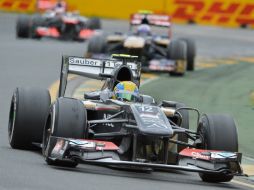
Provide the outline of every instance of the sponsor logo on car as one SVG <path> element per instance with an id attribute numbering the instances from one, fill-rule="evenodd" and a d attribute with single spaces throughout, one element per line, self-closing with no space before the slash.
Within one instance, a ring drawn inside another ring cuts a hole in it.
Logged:
<path id="1" fill-rule="evenodd" d="M 211 159 L 209 158 L 211 157 L 205 154 L 203 154 L 199 152 L 191 152 L 192 157 L 195 158 L 207 160 Z"/>
<path id="2" fill-rule="evenodd" d="M 69 57 L 69 64 L 78 65 L 94 66 L 99 66 L 101 65 L 101 61 L 93 59 L 86 59 L 73 57 Z"/>
<path id="3" fill-rule="evenodd" d="M 92 66 L 97 67 L 101 67 L 103 65 L 103 61 L 101 60 L 93 59 L 89 59 L 74 57 L 69 57 L 69 61 L 68 59 L 69 64 L 74 65 Z M 123 62 L 122 61 L 118 61 L 107 60 L 106 59 L 104 63 L 106 68 L 117 68 L 123 64 Z M 137 65 L 135 63 L 129 62 L 128 61 L 127 65 L 130 69 L 135 70 L 137 69 Z"/>

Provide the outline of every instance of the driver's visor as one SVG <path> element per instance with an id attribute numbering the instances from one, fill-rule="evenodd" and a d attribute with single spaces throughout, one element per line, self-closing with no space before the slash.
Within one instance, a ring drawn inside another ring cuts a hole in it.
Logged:
<path id="1" fill-rule="evenodd" d="M 124 101 L 122 100 L 133 101 L 137 101 L 139 96 L 138 95 L 137 93 L 124 90 L 120 90 L 116 92 L 115 91 L 115 95 L 116 99 L 120 100 Z"/>

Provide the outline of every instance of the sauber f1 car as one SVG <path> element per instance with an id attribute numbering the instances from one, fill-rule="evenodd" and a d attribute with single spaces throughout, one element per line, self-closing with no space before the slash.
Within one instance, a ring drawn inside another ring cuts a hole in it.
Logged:
<path id="1" fill-rule="evenodd" d="M 48 11 L 41 15 L 37 14 L 30 16 L 26 15 L 22 15 L 18 17 L 16 24 L 16 36 L 19 38 L 34 38 L 39 39 L 43 37 L 48 37 L 66 40 L 73 40 L 82 41 L 87 39 L 97 33 L 100 33 L 101 25 L 99 18 L 91 18 L 89 19 L 85 17 L 81 16 L 77 13 L 71 12 L 60 14 L 55 13 L 57 12 L 52 11 Z"/>
<path id="2" fill-rule="evenodd" d="M 184 75 L 186 71 L 193 71 L 195 66 L 196 47 L 194 41 L 188 38 L 172 40 L 171 21 L 171 17 L 168 15 L 159 14 L 137 13 L 131 15 L 130 22 L 130 30 L 127 34 L 121 33 L 115 33 L 107 36 L 103 34 L 94 36 L 88 41 L 88 46 L 86 54 L 85 52 L 85 57 L 90 58 L 98 58 L 103 56 L 101 55 L 110 55 L 113 53 L 121 53 L 139 56 L 142 63 L 142 71 L 149 72 L 167 72 L 171 75 Z M 149 28 L 155 26 L 158 30 L 158 27 L 167 29 L 169 31 L 164 35 L 152 34 L 154 33 Z"/>
<path id="3" fill-rule="evenodd" d="M 50 165 L 74 167 L 80 164 L 91 164 L 111 167 L 121 169 L 129 169 L 146 171 L 161 170 L 167 171 L 180 170 L 191 172 L 198 172 L 203 181 L 212 182 L 228 182 L 236 175 L 243 175 L 240 164 L 241 160 L 241 153 L 238 153 L 238 139 L 236 125 L 232 117 L 224 114 L 204 114 L 200 116 L 200 112 L 194 108 L 187 107 L 182 103 L 165 100 L 159 103 L 155 102 L 154 98 L 148 95 L 140 94 L 138 99 L 133 102 L 125 101 L 112 98 L 113 89 L 115 85 L 122 81 L 131 81 L 139 87 L 140 81 L 141 65 L 137 58 L 132 56 L 113 55 L 111 59 L 88 59 L 79 57 L 67 56 L 63 57 L 60 79 L 59 96 L 50 106 L 50 96 L 48 90 L 31 88 L 16 88 L 11 101 L 8 132 L 11 147 L 17 149 L 30 149 L 39 143 L 46 161 Z M 105 80 L 102 90 L 85 93 L 83 100 L 65 97 L 65 92 L 68 74 L 77 74 L 92 79 Z M 189 113 L 192 111 L 197 113 L 197 130 L 189 130 Z"/>

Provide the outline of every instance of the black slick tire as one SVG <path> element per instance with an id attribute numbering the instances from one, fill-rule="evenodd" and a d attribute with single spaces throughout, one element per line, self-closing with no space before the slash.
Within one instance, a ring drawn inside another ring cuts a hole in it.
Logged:
<path id="1" fill-rule="evenodd" d="M 98 30 L 102 28 L 101 26 L 101 22 L 99 18 L 95 17 L 93 17 L 89 19 L 88 22 L 88 28 L 94 30 Z"/>
<path id="2" fill-rule="evenodd" d="M 85 57 L 89 57 L 93 54 L 97 54 L 106 53 L 106 40 L 104 35 L 97 35 L 93 36 L 93 37 L 89 39 L 87 49 L 87 56 Z"/>
<path id="3" fill-rule="evenodd" d="M 30 28 L 30 17 L 27 15 L 20 15 L 17 20 L 16 23 L 16 37 L 21 38 L 29 38 Z"/>
<path id="4" fill-rule="evenodd" d="M 62 137 L 67 138 L 81 139 L 86 136 L 87 126 L 87 116 L 86 118 L 87 113 L 82 102 L 78 100 L 70 98 L 58 98 L 56 102 L 51 107 L 50 112 L 48 116 L 44 130 L 43 139 L 43 154 L 45 157 L 45 152 L 50 136 Z M 67 161 L 61 160 L 52 160 L 46 156 L 45 159 L 48 165 L 62 166 L 67 167 L 76 167 L 78 163 L 74 161 L 68 160 Z"/>
<path id="5" fill-rule="evenodd" d="M 204 114 L 200 119 L 199 125 L 197 131 L 197 132 L 203 136 L 203 138 L 202 149 L 219 150 L 233 152 L 237 152 L 238 150 L 238 138 L 236 125 L 234 120 L 231 116 L 224 114 Z M 233 177 L 232 175 L 220 174 L 213 174 L 201 173 L 199 174 L 202 180 L 206 182 L 226 182 L 230 181 Z"/>
<path id="6" fill-rule="evenodd" d="M 183 41 L 179 40 L 172 40 L 168 46 L 167 49 L 167 58 L 171 60 L 180 61 L 178 60 L 186 61 L 187 55 L 187 49 L 186 45 Z M 181 72 L 177 71 L 177 68 L 176 70 L 169 73 L 170 75 L 175 76 L 183 76 L 185 73 L 186 68 L 183 68 Z"/>
<path id="7" fill-rule="evenodd" d="M 36 32 L 37 27 L 44 26 L 44 19 L 40 16 L 42 15 L 34 15 L 32 18 L 31 24 L 30 37 L 34 39 L 41 39 L 41 36 L 37 35 Z"/>
<path id="8" fill-rule="evenodd" d="M 50 96 L 48 90 L 44 89 L 30 88 L 17 88 L 14 93 L 12 97 L 9 115 L 9 121 L 8 130 L 9 142 L 12 148 L 19 149 L 30 149 L 34 148 L 32 145 L 33 142 L 38 143 L 42 143 L 43 131 L 44 126 L 46 117 L 50 106 Z"/>
<path id="9" fill-rule="evenodd" d="M 194 71 L 195 69 L 195 62 L 196 50 L 196 46 L 194 40 L 193 40 L 189 38 L 182 38 L 184 39 L 180 39 L 185 42 L 187 47 L 187 71 Z"/>

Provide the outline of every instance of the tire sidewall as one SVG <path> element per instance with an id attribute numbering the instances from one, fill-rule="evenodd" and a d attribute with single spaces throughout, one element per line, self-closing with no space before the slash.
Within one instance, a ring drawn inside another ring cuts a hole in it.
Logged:
<path id="1" fill-rule="evenodd" d="M 16 88 L 12 96 L 10 109 L 9 118 L 8 130 L 9 142 L 12 148 L 24 149 L 28 149 L 32 148 L 32 143 L 42 143 L 43 130 L 50 103 L 50 96 L 48 90 L 44 89 L 30 88 Z"/>

